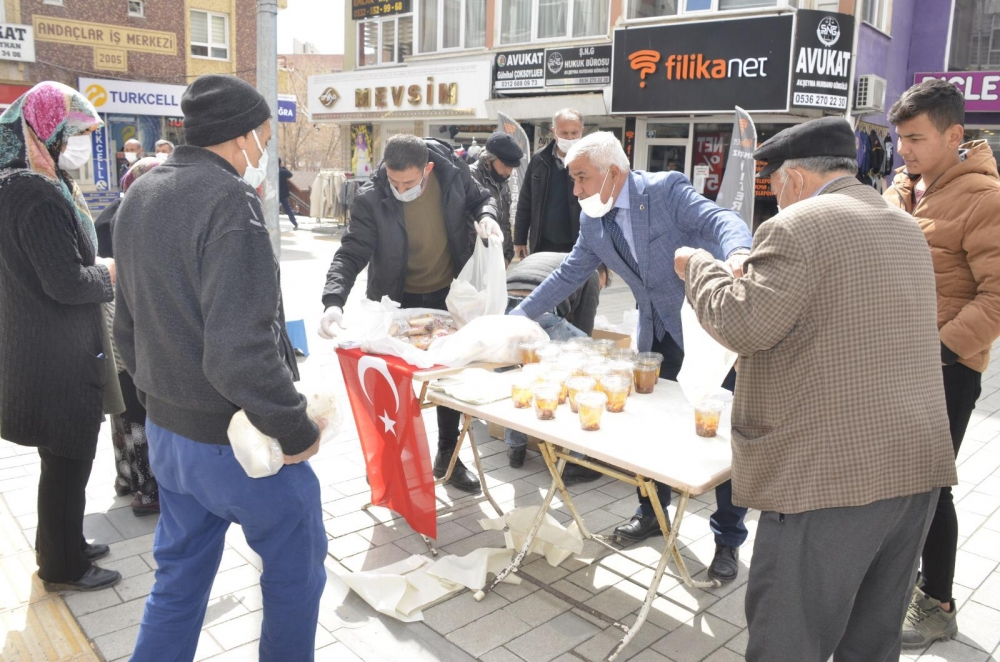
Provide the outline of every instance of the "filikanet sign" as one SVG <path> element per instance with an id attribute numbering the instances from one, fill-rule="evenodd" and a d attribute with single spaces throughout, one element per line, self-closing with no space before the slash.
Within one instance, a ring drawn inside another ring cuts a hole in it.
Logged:
<path id="1" fill-rule="evenodd" d="M 407 13 L 411 13 L 411 0 L 352 0 L 352 19 L 357 20 Z"/>
<path id="2" fill-rule="evenodd" d="M 35 43 L 33 27 L 26 25 L 10 24 L 0 22 L 0 60 L 9 60 L 21 62 L 35 62 Z"/>
<path id="3" fill-rule="evenodd" d="M 983 71 L 979 72 L 959 72 L 919 73 L 915 75 L 915 84 L 931 78 L 936 78 L 950 82 L 961 90 L 965 98 L 965 107 L 967 112 L 985 112 L 996 113 L 1000 112 L 1000 71 Z"/>
<path id="4" fill-rule="evenodd" d="M 499 53 L 494 57 L 493 76 L 493 89 L 499 91 L 515 91 L 545 88 L 546 71 L 545 66 L 545 51 L 541 49 Z"/>
<path id="5" fill-rule="evenodd" d="M 80 77 L 79 88 L 100 113 L 118 113 L 160 116 L 183 116 L 179 105 L 186 86 L 151 83 L 85 78 Z"/>
<path id="6" fill-rule="evenodd" d="M 285 122 L 294 123 L 297 118 L 297 99 L 295 95 L 284 95 L 278 94 L 278 104 L 277 113 L 279 122 Z"/>
<path id="7" fill-rule="evenodd" d="M 615 30 L 613 52 L 612 114 L 731 113 L 736 104 L 750 111 L 785 112 L 788 106 L 793 16 L 781 16 L 712 21 Z"/>
<path id="8" fill-rule="evenodd" d="M 791 106 L 798 108 L 823 108 L 846 112 L 849 91 L 854 33 L 854 18 L 848 14 L 800 9 L 796 14 L 796 31 Z"/>
<path id="9" fill-rule="evenodd" d="M 609 85 L 611 80 L 612 45 L 551 49 L 545 50 L 545 86 L 550 87 L 585 85 Z"/>

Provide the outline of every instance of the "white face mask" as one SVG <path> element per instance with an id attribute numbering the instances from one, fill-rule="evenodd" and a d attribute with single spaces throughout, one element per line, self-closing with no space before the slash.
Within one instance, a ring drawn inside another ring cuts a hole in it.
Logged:
<path id="1" fill-rule="evenodd" d="M 161 163 L 162 163 L 168 159 L 170 155 L 168 153 L 164 152 L 160 152 L 156 153 L 155 158 Z"/>
<path id="2" fill-rule="evenodd" d="M 781 204 L 781 199 L 788 187 L 788 181 L 790 178 L 790 174 L 796 171 L 789 170 L 785 174 L 785 178 L 781 193 L 783 194 L 776 199 L 777 207 L 779 212 L 795 204 L 802 200 L 796 200 L 789 205 L 786 206 Z M 804 180 L 800 174 L 794 173 L 800 178 L 800 195 L 804 187 Z"/>
<path id="3" fill-rule="evenodd" d="M 564 153 L 568 153 L 573 146 L 579 142 L 580 138 L 574 139 L 557 138 L 556 138 L 558 149 Z"/>
<path id="4" fill-rule="evenodd" d="M 257 167 L 252 166 L 247 155 L 245 150 L 241 150 L 247 163 L 247 167 L 243 175 L 243 179 L 251 186 L 256 189 L 263 183 L 266 178 L 266 172 L 268 160 L 268 154 L 261 145 L 255 130 L 252 130 L 255 141 L 261 154 Z"/>
<path id="5" fill-rule="evenodd" d="M 614 196 L 611 194 L 606 202 L 601 201 L 601 194 L 610 174 L 610 167 L 600 189 L 597 193 L 579 201 L 582 209 L 585 214 L 592 218 L 601 218 L 610 211 L 614 204 Z"/>
<path id="6" fill-rule="evenodd" d="M 129 164 L 134 164 L 138 159 L 138 154 L 133 152 L 124 152 L 124 156 L 126 160 Z"/>
<path id="7" fill-rule="evenodd" d="M 75 170 L 81 167 L 89 161 L 91 150 L 91 139 L 89 135 L 80 135 L 70 137 L 67 141 L 67 146 L 65 151 L 60 154 L 58 162 L 60 167 L 65 170 Z"/>
<path id="8" fill-rule="evenodd" d="M 422 177 L 420 185 L 413 187 L 402 193 L 398 192 L 394 186 L 390 183 L 390 189 L 396 199 L 404 203 L 411 202 L 419 198 L 423 191 L 426 178 L 426 174 Z"/>

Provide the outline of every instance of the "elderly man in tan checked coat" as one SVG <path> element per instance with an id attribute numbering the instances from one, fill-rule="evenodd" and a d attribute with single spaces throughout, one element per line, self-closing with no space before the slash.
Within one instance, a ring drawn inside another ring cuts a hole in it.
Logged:
<path id="1" fill-rule="evenodd" d="M 888 205 L 875 190 L 855 180 L 854 134 L 845 120 L 831 116 L 783 130 L 756 150 L 783 211 L 759 228 L 744 273 L 733 273 L 706 252 L 680 248 L 674 265 L 702 325 L 723 344 L 740 354 L 732 417 L 734 503 L 761 511 L 746 599 L 749 640 L 745 658 L 751 662 L 826 662 L 832 654 L 837 662 L 876 662 L 899 659 L 901 624 L 914 586 L 918 557 L 941 488 L 957 483 L 942 382 L 933 267 L 926 240 L 912 217 Z"/>

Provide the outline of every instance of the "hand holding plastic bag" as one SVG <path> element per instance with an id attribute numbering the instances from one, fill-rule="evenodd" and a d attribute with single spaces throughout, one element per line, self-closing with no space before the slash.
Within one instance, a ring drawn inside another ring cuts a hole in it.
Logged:
<path id="1" fill-rule="evenodd" d="M 277 440 L 266 436 L 251 424 L 244 411 L 240 410 L 233 417 L 228 429 L 228 436 L 236 458 L 250 478 L 262 478 L 276 474 L 284 466 L 285 456 Z M 321 445 L 334 438 L 340 430 L 342 419 L 336 406 L 335 397 L 330 387 L 317 382 L 296 384 L 297 388 L 307 399 L 307 414 L 313 421 L 326 420 L 319 440 Z"/>
<path id="2" fill-rule="evenodd" d="M 495 236 L 489 235 L 488 246 L 484 247 L 482 241 L 476 240 L 473 255 L 453 282 L 445 304 L 459 328 L 475 319 L 484 315 L 503 315 L 506 310 L 507 298 L 506 273 L 502 242 Z"/>
<path id="3" fill-rule="evenodd" d="M 692 406 L 696 406 L 706 399 L 716 395 L 721 389 L 721 385 L 736 361 L 738 355 L 717 342 L 701 325 L 690 303 L 685 300 L 681 312 L 682 329 L 684 344 L 684 360 L 677 379 L 688 401 Z"/>

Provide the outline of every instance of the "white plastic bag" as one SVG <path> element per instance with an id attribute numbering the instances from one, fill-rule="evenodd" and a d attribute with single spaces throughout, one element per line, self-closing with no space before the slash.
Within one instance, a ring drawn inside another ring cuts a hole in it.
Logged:
<path id="1" fill-rule="evenodd" d="M 284 465 L 284 454 L 277 440 L 266 436 L 251 424 L 244 411 L 240 410 L 232 418 L 228 430 L 228 436 L 236 458 L 250 478 L 261 478 L 276 474 Z M 322 432 L 320 440 L 321 445 L 334 438 L 340 430 L 342 420 L 336 405 L 335 397 L 329 386 L 315 382 L 295 384 L 297 388 L 307 399 L 307 414 L 312 420 L 325 419 L 327 423 Z"/>
<path id="2" fill-rule="evenodd" d="M 482 240 L 476 239 L 473 255 L 453 282 L 446 303 L 448 310 L 460 328 L 475 319 L 484 315 L 501 315 L 505 313 L 507 301 L 506 274 L 502 242 L 492 235 L 488 240 L 488 247 L 483 246 Z"/>
<path id="3" fill-rule="evenodd" d="M 700 324 L 696 313 L 686 299 L 681 310 L 682 329 L 684 344 L 684 359 L 677 380 L 690 404 L 695 407 L 704 400 L 717 395 L 723 382 L 737 359 L 737 354 L 723 346 L 712 337 Z"/>
<path id="4" fill-rule="evenodd" d="M 436 340 L 431 346 L 427 353 L 431 355 L 437 364 L 453 367 L 460 367 L 476 362 L 507 364 L 520 363 L 519 343 L 529 341 L 546 341 L 549 335 L 534 321 L 519 315 L 499 315 L 482 316 L 472 321 L 452 335 Z"/>
<path id="5" fill-rule="evenodd" d="M 398 319 L 406 319 L 416 315 L 441 313 L 441 311 L 426 309 L 400 309 L 400 304 L 391 300 L 388 296 L 384 296 L 379 303 L 364 298 L 357 307 L 352 307 L 345 312 L 346 331 L 338 336 L 340 347 L 352 346 L 359 347 L 366 352 L 400 357 L 410 364 L 423 369 L 432 367 L 436 362 L 429 353 L 389 335 L 393 322 Z"/>

